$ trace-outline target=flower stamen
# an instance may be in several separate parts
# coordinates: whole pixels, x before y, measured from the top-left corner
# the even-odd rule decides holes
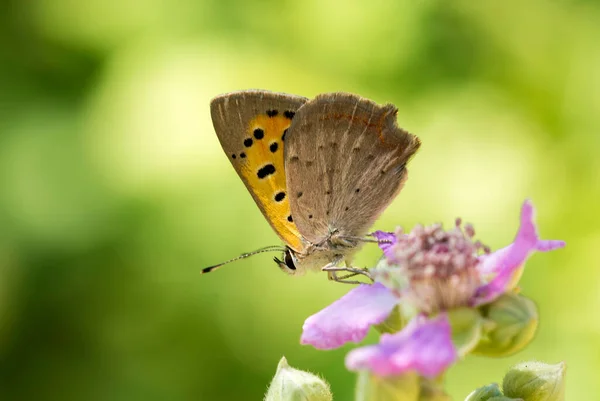
[[[474,242],[475,230],[471,224],[462,225],[462,220],[457,217],[454,227],[446,232],[440,223],[427,226],[417,225],[409,234],[397,236],[398,240],[391,248],[391,260],[409,280],[409,289],[408,293],[412,301],[421,312],[429,314],[466,305],[482,282],[477,267],[480,254],[489,253],[489,249],[479,241]]]

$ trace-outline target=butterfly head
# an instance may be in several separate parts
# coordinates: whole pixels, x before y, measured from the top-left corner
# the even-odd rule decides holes
[[[304,249],[300,252],[294,250],[288,247],[286,247],[281,259],[277,258],[273,258],[281,270],[289,275],[301,276],[310,270],[318,271],[322,267],[331,261],[331,257],[325,252],[316,251],[312,248]]]
[[[323,267],[336,260],[348,260],[359,247],[355,244],[350,247],[344,247],[320,246],[310,245],[299,252],[286,246],[281,259],[276,257],[274,259],[280,269],[289,275],[302,276],[308,271],[320,271]]]

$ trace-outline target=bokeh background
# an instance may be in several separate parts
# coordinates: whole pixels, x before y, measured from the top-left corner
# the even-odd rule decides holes
[[[535,201],[542,238],[567,240],[567,249],[533,256],[521,282],[524,293],[539,303],[541,319],[538,335],[529,348],[514,357],[495,360],[471,357],[450,371],[447,388],[458,401],[477,386],[500,380],[508,366],[525,359],[568,363],[568,400],[590,400],[600,393],[600,298],[598,294],[600,271],[600,3],[593,1],[531,1],[328,0],[239,2],[231,0],[1,0],[0,5],[0,400],[197,400],[261,400],[282,354],[294,366],[322,374],[331,384],[337,400],[352,400],[354,375],[344,370],[343,357],[351,347],[324,353],[298,344],[304,319],[349,290],[316,274],[297,279],[281,273],[268,255],[260,255],[200,278],[200,268],[278,241],[220,149],[209,117],[209,100],[219,93],[254,87],[311,96],[328,91],[352,91],[379,102],[398,105],[400,125],[422,137],[423,146],[411,165],[409,183],[374,227],[380,229],[440,221],[450,225],[457,215],[474,224],[480,239],[495,248],[508,244],[516,232],[520,205],[527,196]],[[366,246],[356,259],[359,265],[373,264],[380,255],[376,247]]]

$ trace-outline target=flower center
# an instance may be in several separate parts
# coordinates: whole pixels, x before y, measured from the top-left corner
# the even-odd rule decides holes
[[[441,224],[426,226],[417,225],[409,234],[403,235],[397,232],[397,242],[393,245],[390,262],[399,266],[401,272],[409,280],[409,295],[413,304],[423,313],[432,314],[442,310],[447,310],[466,305],[481,283],[481,278],[477,268],[480,252],[490,253],[489,248],[477,241],[472,241],[475,234],[472,225],[466,224],[463,229],[461,220],[457,219],[454,228],[448,231],[444,230]]]

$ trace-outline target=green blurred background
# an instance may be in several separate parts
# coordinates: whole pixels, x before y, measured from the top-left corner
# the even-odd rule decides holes
[[[354,375],[344,370],[343,359],[349,348],[324,353],[298,344],[304,319],[349,290],[316,274],[294,279],[281,273],[268,255],[260,255],[200,278],[200,268],[262,246],[279,243],[219,147],[209,116],[209,101],[215,94],[254,87],[311,96],[328,91],[353,91],[381,103],[396,103],[400,125],[420,136],[424,145],[414,160],[406,188],[375,225],[378,230],[437,221],[451,224],[457,215],[475,224],[479,238],[495,248],[508,244],[516,233],[520,205],[526,196],[534,199],[542,238],[567,240],[567,249],[532,257],[521,283],[524,292],[539,303],[541,320],[536,340],[524,352],[506,359],[469,358],[448,373],[448,389],[458,401],[475,387],[500,379],[510,364],[526,359],[568,363],[568,400],[592,400],[600,391],[599,247],[600,243],[600,3],[591,1],[444,1],[330,0],[237,2],[232,0],[0,0],[0,400],[261,400],[282,354],[296,367],[320,373],[330,382],[337,400],[352,400]],[[373,264],[380,254],[374,246],[366,246],[356,259],[359,265]]]

